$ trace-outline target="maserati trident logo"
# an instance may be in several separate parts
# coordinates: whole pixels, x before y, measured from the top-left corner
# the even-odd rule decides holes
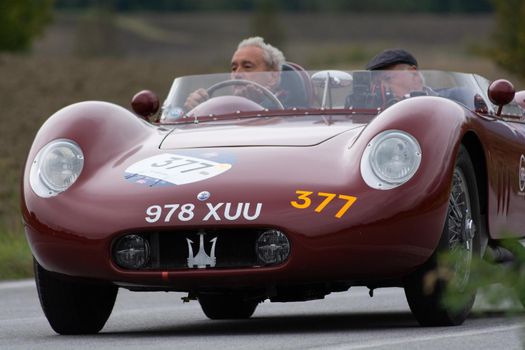
[[[207,254],[204,247],[204,238],[205,232],[201,230],[198,234],[200,236],[200,240],[199,249],[196,255],[194,257],[193,248],[193,241],[188,238],[186,238],[188,245],[188,254],[187,263],[189,268],[198,268],[215,267],[216,263],[215,252],[215,248],[217,240],[217,236],[209,241],[212,245],[210,255]]]

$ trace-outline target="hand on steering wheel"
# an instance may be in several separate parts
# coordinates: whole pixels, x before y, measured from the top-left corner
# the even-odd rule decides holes
[[[272,103],[272,107],[275,107],[275,109],[284,109],[284,106],[282,104],[272,91],[265,87],[260,84],[253,81],[238,79],[230,79],[215,84],[211,86],[206,90],[209,97],[210,97],[219,89],[230,86],[242,86],[246,87],[246,91],[251,94],[255,92],[255,91],[260,94],[265,98]]]

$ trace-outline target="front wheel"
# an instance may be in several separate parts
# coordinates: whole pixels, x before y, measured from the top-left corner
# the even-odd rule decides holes
[[[54,331],[60,334],[68,335],[77,334],[93,334],[98,332],[102,329],[110,315],[113,308],[118,290],[118,287],[111,285],[99,285],[83,283],[72,279],[68,277],[54,274],[46,270],[34,260],[35,279],[38,293],[41,305],[44,313]]]
[[[480,231],[481,224],[478,193],[473,165],[465,148],[461,146],[455,165],[453,175],[446,220],[438,247],[429,260],[405,280],[405,292],[411,311],[421,325],[426,326],[449,326],[462,324],[469,314],[475,299],[475,289],[469,288],[473,258],[480,258],[481,246]],[[445,293],[450,293],[451,297],[462,301],[458,305],[444,302]]]
[[[202,309],[206,316],[211,319],[246,319],[252,316],[258,304],[258,301],[250,300],[246,299],[241,295],[217,294],[200,294],[198,299]]]

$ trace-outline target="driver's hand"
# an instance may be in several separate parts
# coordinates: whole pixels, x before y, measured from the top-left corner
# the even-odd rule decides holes
[[[184,109],[187,111],[191,110],[200,104],[209,99],[209,96],[206,90],[201,88],[195,91],[189,95],[184,105]]]
[[[257,87],[253,85],[246,85],[244,86],[236,86],[234,89],[234,94],[237,96],[241,96],[249,99],[255,102],[259,103],[263,101],[264,101],[265,96],[262,90]]]

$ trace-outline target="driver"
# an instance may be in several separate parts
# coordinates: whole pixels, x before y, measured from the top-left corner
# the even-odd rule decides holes
[[[280,73],[285,60],[283,53],[278,49],[264,41],[263,37],[251,37],[241,41],[233,55],[231,62],[231,75],[232,79],[240,79],[253,81],[267,88],[274,93],[279,100],[285,104],[283,100],[286,98],[286,92],[279,89],[280,77]],[[184,105],[184,109],[188,111],[210,98],[206,90],[201,88],[195,91],[189,95]],[[246,97],[256,102],[261,102],[263,97],[256,87],[251,85],[247,85],[240,87],[234,87],[234,94]],[[266,74],[249,74],[258,72],[271,72]]]

